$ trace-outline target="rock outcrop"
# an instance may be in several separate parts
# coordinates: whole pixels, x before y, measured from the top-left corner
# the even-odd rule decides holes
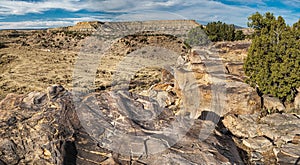
[[[107,92],[93,93],[88,95],[79,102],[75,103],[72,94],[66,90],[61,86],[53,86],[49,88],[47,93],[31,93],[27,95],[8,95],[0,104],[0,163],[5,164],[113,164],[232,164],[244,164],[230,136],[222,134],[218,129],[209,129],[216,124],[214,122],[197,119],[193,123],[186,131],[185,137],[180,139],[175,144],[173,136],[165,136],[160,128],[168,127],[172,128],[172,122],[177,116],[167,109],[159,111],[148,106],[159,104],[150,100],[146,97],[125,92]],[[116,136],[120,130],[124,134],[120,138],[133,137],[115,145],[111,145],[119,141]],[[157,117],[153,120],[141,120],[153,116]],[[127,106],[127,109],[120,110],[120,102],[123,106]],[[139,138],[143,141],[135,141],[134,138]],[[181,127],[189,126],[188,121],[186,125],[182,125]],[[188,119],[183,116],[184,121]],[[175,135],[176,132],[169,132]],[[144,139],[139,137],[148,137]],[[84,121],[83,118],[88,120]]]
[[[217,102],[222,103],[222,110],[217,113],[221,116],[229,113],[236,114],[252,114],[260,111],[261,107],[261,99],[254,88],[247,84],[243,82],[242,78],[238,76],[232,75],[226,73],[225,67],[221,59],[216,52],[211,52],[212,48],[209,49],[205,48],[193,49],[188,57],[188,68],[192,68],[191,69],[195,83],[198,85],[200,105],[199,108],[199,112],[206,111],[214,111],[212,104],[216,99],[213,95],[214,92],[222,92],[222,99]],[[184,75],[180,76],[183,77]]]
[[[265,108],[270,111],[274,111],[283,112],[285,109],[284,105],[282,104],[278,98],[268,96],[266,95],[261,96],[263,97],[263,104],[264,108]]]
[[[260,118],[258,114],[246,115],[238,115],[240,116],[232,115],[226,116],[223,121],[224,126],[236,137],[234,139],[238,146],[246,151],[249,160],[248,164],[298,164],[300,159],[300,117],[296,115],[290,114],[282,114],[276,113]]]
[[[184,113],[175,113],[176,108],[172,107],[174,100],[155,86],[152,90],[160,91],[154,98],[121,91],[106,91],[88,94],[83,99],[73,97],[75,96],[59,85],[48,88],[47,93],[32,92],[26,95],[9,94],[0,104],[0,163],[5,164],[127,164],[221,164],[299,164],[300,132],[300,117],[292,114],[274,114],[260,118],[259,114],[228,115],[218,124],[213,120],[207,120],[208,115],[219,117],[211,112],[202,112],[200,118],[193,120],[187,116],[178,117]],[[177,120],[181,121],[180,130],[185,130],[184,137],[176,139],[175,134],[181,134],[173,130],[177,125],[173,123]],[[168,105],[162,102],[166,98],[172,100]]]

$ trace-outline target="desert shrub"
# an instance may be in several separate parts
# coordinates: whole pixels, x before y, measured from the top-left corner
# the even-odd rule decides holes
[[[185,39],[185,44],[190,45],[187,47],[192,46],[196,46],[205,45],[209,43],[209,39],[207,35],[204,30],[203,26],[198,26],[198,27],[191,29],[188,34],[186,41]]]
[[[277,19],[273,14],[269,13],[262,15],[259,13],[255,13],[248,18],[249,20],[248,26],[255,29],[255,34],[248,52],[248,56],[245,61],[244,66],[245,73],[248,77],[247,82],[253,86],[256,86],[262,93],[274,96],[280,98],[284,102],[286,101],[291,102],[297,93],[296,88],[300,86],[300,20],[291,27],[286,24],[284,19],[280,16]]]

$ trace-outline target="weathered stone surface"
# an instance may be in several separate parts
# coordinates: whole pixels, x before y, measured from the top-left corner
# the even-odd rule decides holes
[[[244,150],[248,152],[250,162],[255,164],[260,163],[266,163],[268,162],[272,164],[276,162],[280,164],[294,164],[298,161],[299,163],[300,154],[299,150],[300,146],[299,142],[300,128],[300,118],[292,114],[282,114],[276,113],[260,118],[258,114],[248,115],[241,115],[237,116],[233,115],[226,116],[223,121],[223,123],[228,130],[239,139],[243,142],[239,144]]]
[[[299,144],[293,144],[289,143],[282,146],[281,149],[277,155],[277,160],[279,164],[299,164],[300,162],[300,149]]]
[[[219,42],[215,44],[216,48],[218,48],[218,51],[223,60],[230,63],[243,63],[245,58],[247,57],[248,48],[250,47],[251,43],[251,41],[247,40],[243,41],[239,41],[227,42]]]
[[[300,86],[297,90],[298,92],[297,96],[295,98],[294,103],[295,109],[300,109]]]
[[[1,102],[1,107],[5,107],[0,109],[0,123],[1,127],[0,132],[1,141],[6,142],[3,146],[7,146],[6,149],[1,149],[2,154],[0,158],[5,164],[17,164],[12,162],[6,157],[9,155],[4,152],[5,150],[10,154],[14,154],[18,164],[62,164],[61,153],[56,151],[61,147],[60,139],[65,139],[68,131],[65,134],[65,138],[61,133],[61,129],[63,125],[59,125],[61,117],[63,112],[59,108],[54,105],[39,104],[39,102],[31,102],[39,96],[39,93],[32,93],[27,96],[22,96],[20,97],[22,101],[18,102],[14,102],[17,99],[11,98],[6,98],[12,101],[14,106],[13,108],[6,104],[10,102]],[[28,107],[35,107],[35,109],[28,109]],[[12,150],[7,150],[8,145]],[[33,98],[35,94],[37,97]],[[45,96],[44,99],[48,99]],[[34,99],[27,99],[32,98]]]
[[[250,87],[248,84],[241,82],[237,81],[233,81],[231,82],[226,82],[226,106],[224,114],[228,113],[241,114],[252,114],[256,112],[260,111],[261,103],[260,97],[259,97],[254,88]]]
[[[172,122],[177,116],[166,108],[159,110],[159,105],[155,100],[151,100],[147,97],[125,92],[107,92],[93,93],[88,95],[78,103],[73,102],[72,95],[61,86],[54,86],[47,89],[47,94],[39,93],[31,93],[27,95],[10,95],[0,104],[0,162],[7,164],[123,164],[177,164],[244,164],[238,153],[238,149],[233,145],[234,143],[229,136],[222,134],[215,129],[215,124],[211,121],[207,121],[196,119],[190,129],[188,129],[184,137],[173,143],[173,138],[176,132],[172,131]],[[118,143],[117,137],[112,135],[111,131],[117,133],[121,130],[124,134],[122,143]],[[137,138],[146,135],[146,139],[141,138],[140,142],[130,138],[126,138],[127,134]],[[135,151],[131,153],[128,149],[129,145]],[[160,133],[166,133],[170,135],[169,138]],[[159,148],[164,148],[161,152],[156,153]],[[188,123],[179,126],[182,128],[186,127]],[[171,128],[164,131],[160,130],[167,127]],[[128,108],[121,110],[123,106]]]
[[[258,125],[256,125],[256,121],[258,117],[258,115],[256,114],[252,115],[248,114],[250,115],[241,115],[238,117],[237,117],[234,115],[229,115],[224,118],[223,122],[224,126],[230,130],[234,135],[241,138],[245,137],[246,138],[253,138],[257,136],[258,135],[257,133]]]
[[[267,110],[271,110],[276,111],[276,110],[280,112],[283,112],[285,109],[284,105],[282,104],[278,98],[272,97],[265,95],[263,97],[263,105]]]
[[[265,136],[273,140],[275,144],[279,145],[287,143],[292,141],[296,135],[300,134],[300,120],[297,116],[290,114],[280,114],[276,113],[265,117],[260,120],[261,124],[259,131],[260,131],[260,136]]]
[[[224,80],[225,84],[220,86],[221,89],[222,87],[225,91],[222,99],[224,99],[224,103],[222,106],[223,110],[218,113],[222,116],[228,114],[228,113],[235,114],[252,114],[256,112],[260,111],[261,104],[261,100],[259,96],[254,89],[247,84],[234,80],[230,79],[228,80]],[[200,111],[207,110],[212,110],[212,105],[211,103],[216,99],[212,97],[212,92],[213,92],[219,89],[213,88],[211,80],[209,74],[205,74],[209,76],[204,76],[201,81],[198,81],[199,85],[200,102],[200,106],[199,107]]]
[[[245,75],[243,68],[243,63],[226,63],[225,65],[226,69],[226,73],[229,74],[238,75],[236,76],[244,77]]]
[[[8,164],[17,164],[19,162],[20,158],[18,154],[17,152],[16,154],[16,144],[14,142],[7,139],[4,139],[6,140],[1,139],[0,144],[0,161],[1,159],[3,163],[4,162]]]
[[[256,137],[248,139],[243,139],[242,143],[247,147],[258,152],[263,152],[267,150],[271,150],[270,149],[272,145],[272,143],[267,138],[263,137]]]

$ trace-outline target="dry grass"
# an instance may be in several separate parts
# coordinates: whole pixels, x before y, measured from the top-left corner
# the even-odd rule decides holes
[[[32,31],[0,31],[0,39],[5,42],[6,47],[0,49],[0,99],[2,99],[9,93],[17,93],[21,94],[33,91],[44,91],[46,87],[55,84],[61,84],[71,90],[73,83],[73,79],[74,65],[82,47],[87,39],[86,35],[62,32]],[[101,60],[97,71],[97,75],[95,81],[95,88],[99,88],[111,86],[112,77],[118,63],[128,54],[144,46],[157,46],[166,48],[181,54],[185,54],[188,50],[180,40],[171,36],[159,35],[142,36],[129,36],[122,39],[113,44],[109,50]],[[140,91],[149,87],[160,80],[160,68],[144,68],[136,73],[131,83],[131,87]]]

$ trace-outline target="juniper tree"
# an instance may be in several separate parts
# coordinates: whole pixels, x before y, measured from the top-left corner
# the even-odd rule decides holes
[[[255,29],[255,34],[248,52],[248,55],[245,61],[244,68],[245,72],[248,77],[247,82],[253,86],[257,86],[262,93],[274,96],[279,98],[284,102],[293,100],[296,94],[296,88],[300,86],[300,41],[299,37],[300,21],[291,27],[286,24],[284,19],[280,16],[277,19],[272,13],[267,13],[263,15],[256,13],[248,18],[249,20],[248,26]]]
[[[211,41],[215,42],[218,41],[228,41],[241,40],[245,39],[245,35],[243,35],[243,32],[239,30],[236,30],[234,25],[232,24],[227,24],[219,21],[217,22],[212,22],[208,23],[205,29],[205,31]]]

